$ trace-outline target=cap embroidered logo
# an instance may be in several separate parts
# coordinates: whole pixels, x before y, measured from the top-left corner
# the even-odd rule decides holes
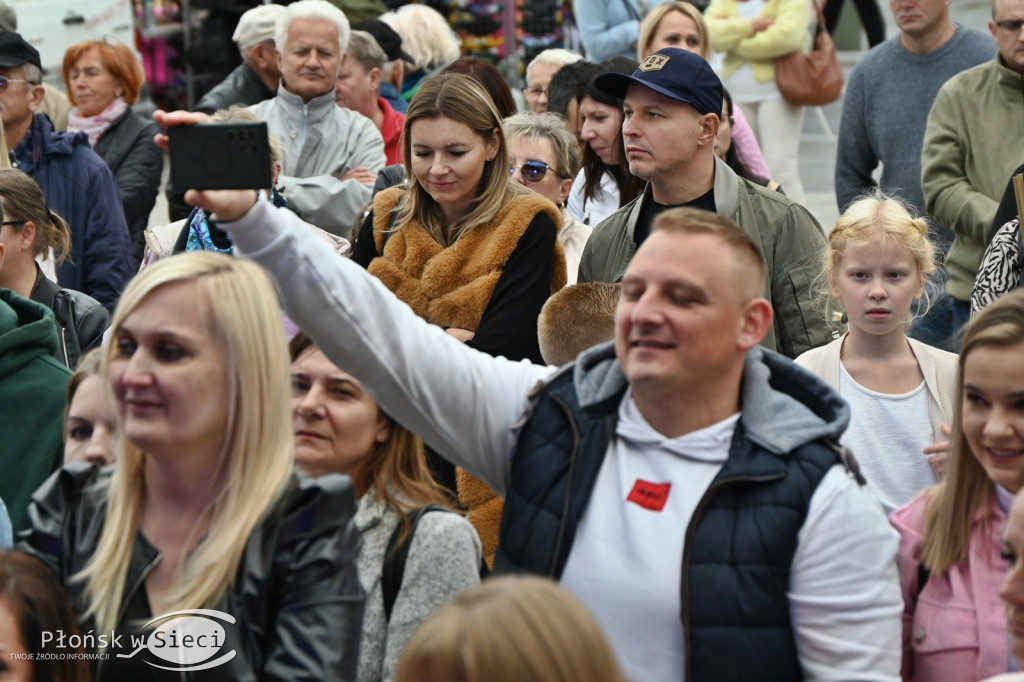
[[[669,61],[671,57],[661,54],[656,53],[650,55],[640,64],[639,69],[646,72],[661,70]]]

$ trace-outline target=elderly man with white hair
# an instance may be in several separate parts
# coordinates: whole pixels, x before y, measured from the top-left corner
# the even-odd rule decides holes
[[[384,141],[373,122],[359,113],[335,105],[335,86],[350,34],[349,22],[341,11],[325,0],[301,0],[286,7],[276,24],[275,39],[282,78],[275,97],[249,108],[268,124],[269,131],[283,143],[285,150],[282,173],[278,181],[293,211],[307,221],[331,233],[344,236],[350,233],[355,220],[369,201],[377,173],[385,164]]]
[[[241,17],[232,36],[243,58],[243,63],[237,67],[219,84],[203,96],[197,105],[195,110],[210,114],[233,105],[250,106],[274,97],[281,77],[278,55],[274,40],[277,21],[285,12],[285,6],[274,4],[258,6],[245,12]]]

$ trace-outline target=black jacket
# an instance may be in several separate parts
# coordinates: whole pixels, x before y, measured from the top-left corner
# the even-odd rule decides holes
[[[234,618],[234,624],[222,618],[212,621],[224,628],[218,651],[209,654],[212,662],[234,651],[234,657],[209,669],[182,671],[181,665],[156,656],[151,645],[130,656],[140,645],[138,625],[162,614],[151,613],[144,580],[161,556],[139,531],[135,535],[117,630],[120,640],[106,652],[110,657],[97,663],[96,682],[130,680],[150,682],[168,680],[262,682],[355,681],[364,599],[355,564],[361,541],[353,520],[357,504],[349,478],[331,474],[314,480],[293,476],[284,494],[253,531],[245,547],[234,582],[213,608]],[[50,477],[33,496],[29,511],[31,529],[20,534],[18,547],[45,562],[67,589],[83,631],[100,634],[91,621],[83,620],[84,585],[71,577],[83,568],[95,550],[106,516],[107,488],[113,468],[74,462]],[[165,672],[151,666],[149,662],[171,668]]]
[[[155,122],[145,120],[128,109],[112,123],[95,144],[94,150],[104,161],[114,174],[126,221],[131,236],[133,264],[137,267],[141,261],[144,249],[144,234],[160,188],[164,157],[153,137],[161,131]]]
[[[237,67],[220,83],[202,97],[196,107],[197,111],[210,114],[222,109],[226,109],[233,105],[249,106],[271,98],[276,95],[276,91],[269,88],[256,72],[247,64],[243,63]]]
[[[109,326],[110,316],[107,310],[95,299],[83,293],[62,287],[45,277],[37,267],[37,277],[29,299],[40,303],[52,310],[57,328],[58,346],[55,357],[71,370],[75,369],[81,356],[86,352],[100,346],[103,334]]]

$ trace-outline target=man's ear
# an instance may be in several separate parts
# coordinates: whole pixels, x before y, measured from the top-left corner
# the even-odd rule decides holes
[[[0,243],[0,270],[2,270],[5,256],[5,245],[2,243]]]
[[[368,74],[370,81],[375,92],[379,91],[379,88],[382,81],[382,74],[381,69],[375,67],[370,70]]]
[[[716,136],[720,125],[720,121],[717,114],[706,114],[702,117],[700,131],[698,137],[698,144],[703,145],[713,145]]]
[[[41,85],[31,85],[28,94],[29,95],[28,102],[29,110],[34,113],[39,107],[41,105],[46,92],[45,88]]]
[[[737,340],[737,347],[746,352],[761,342],[772,325],[773,315],[772,307],[769,301],[762,297],[756,297],[747,302],[744,307],[742,320]]]
[[[401,93],[403,78],[404,80],[404,66],[400,58],[394,62],[390,71],[387,75],[386,81],[391,82]]]

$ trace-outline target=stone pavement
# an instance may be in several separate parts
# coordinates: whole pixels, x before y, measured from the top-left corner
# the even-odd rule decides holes
[[[818,220],[827,233],[839,215],[834,190],[834,168],[837,142],[834,135],[838,133],[842,109],[842,98],[836,102],[820,108],[807,108],[800,147],[800,173],[807,198],[807,207]],[[953,0],[950,11],[953,21],[988,34],[987,24],[991,16],[989,0]],[[866,50],[840,50],[839,57],[847,75]],[[898,32],[888,2],[882,0],[880,4],[886,21],[886,34],[889,38]],[[836,33],[841,33],[852,15],[857,18],[852,0],[845,0],[840,26]],[[862,46],[866,48],[866,41],[861,33]]]

